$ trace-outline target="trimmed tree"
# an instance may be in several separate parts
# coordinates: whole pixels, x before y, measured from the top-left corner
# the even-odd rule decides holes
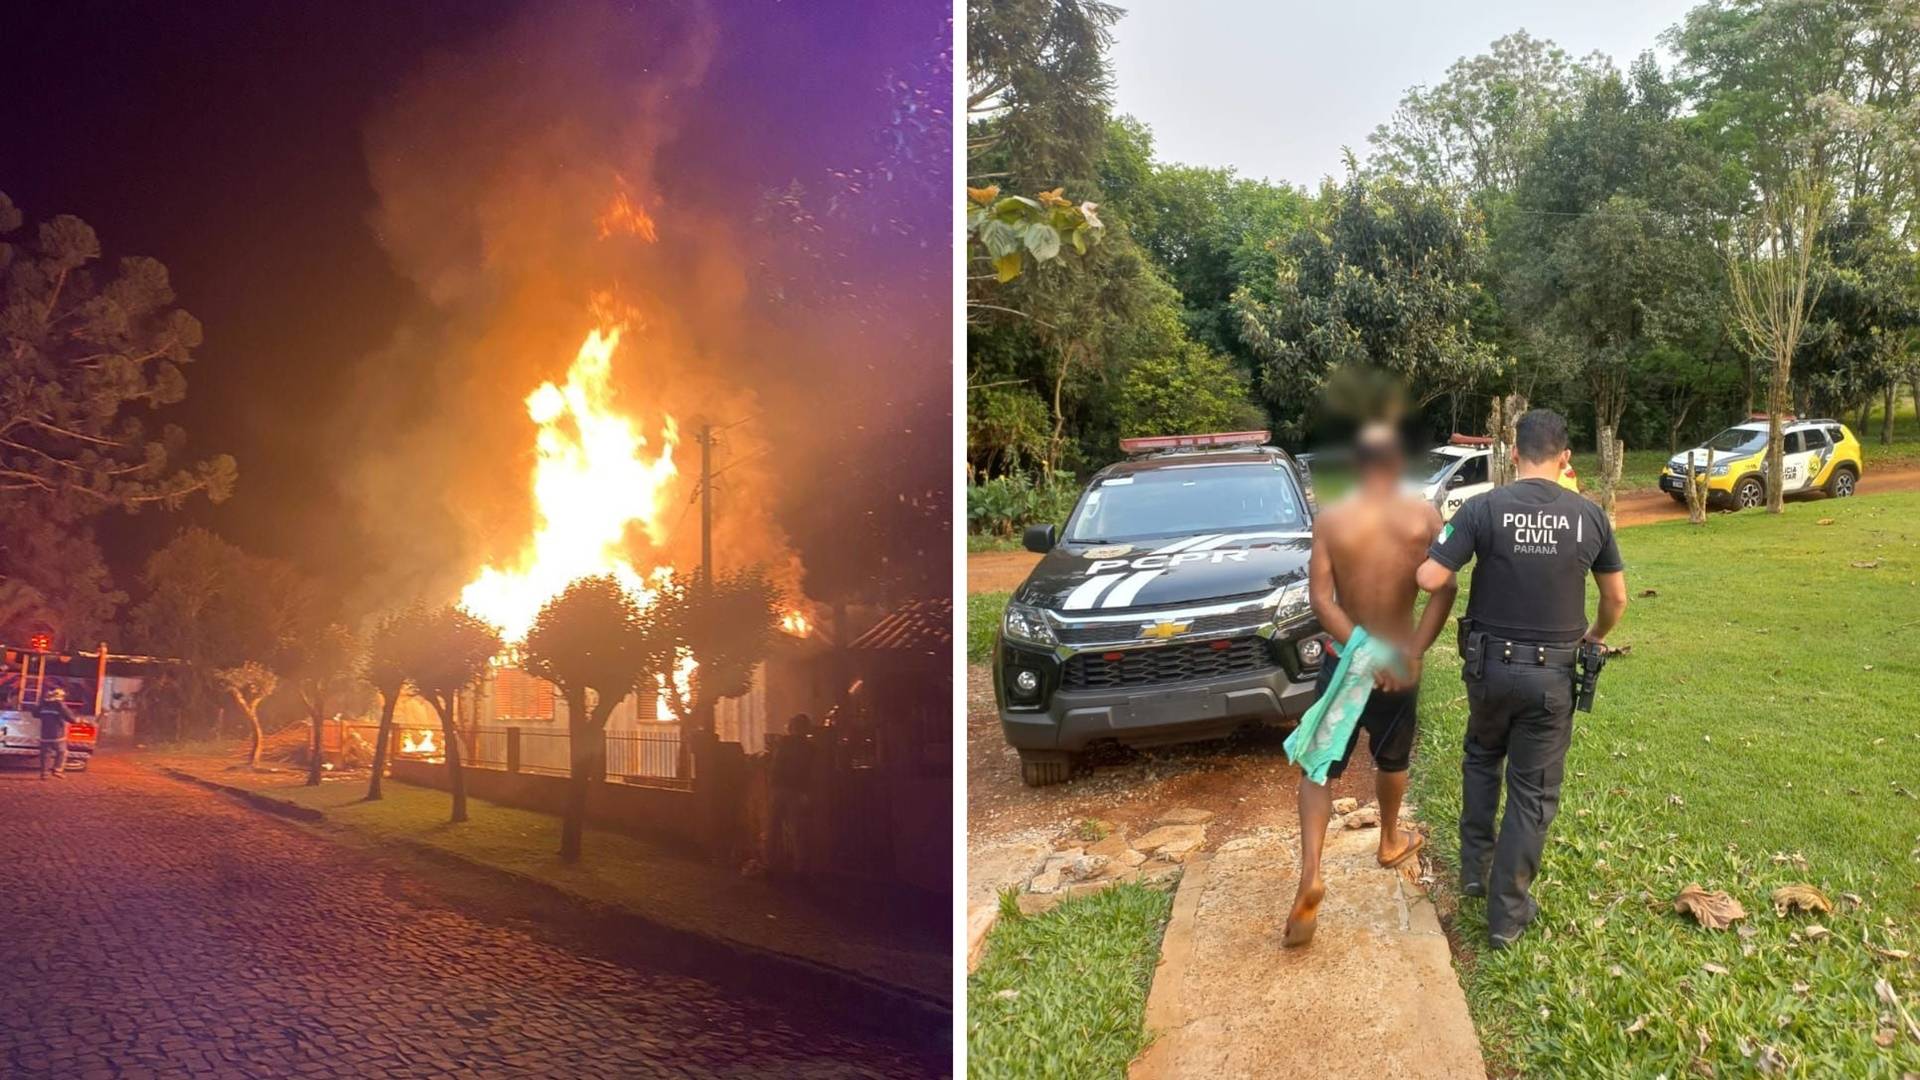
[[[379,801],[383,796],[383,778],[390,751],[393,724],[398,702],[408,684],[410,672],[418,666],[414,658],[418,650],[428,615],[427,609],[416,605],[384,617],[373,631],[364,659],[363,675],[381,697],[382,705],[376,738],[367,801]]]
[[[1775,189],[1762,189],[1759,210],[1747,224],[1729,261],[1735,325],[1756,355],[1767,360],[1770,372],[1768,387],[1769,436],[1765,470],[1768,514],[1783,512],[1783,419],[1790,406],[1792,365],[1821,285],[1812,270],[1818,230],[1825,216],[1830,189],[1809,171],[1795,171]]]
[[[563,816],[560,855],[563,862],[576,862],[580,858],[589,783],[605,774],[605,727],[616,706],[638,686],[649,685],[671,660],[672,641],[660,631],[653,607],[643,609],[613,576],[605,575],[577,579],[541,609],[521,648],[522,669],[559,687],[567,706],[570,750],[568,791]]]
[[[321,783],[324,723],[329,710],[329,704],[350,693],[355,676],[361,665],[361,643],[351,629],[339,623],[329,623],[301,636],[290,648],[290,666],[295,675],[295,683],[311,724],[311,739],[306,786],[317,786]]]
[[[457,695],[475,685],[483,676],[491,659],[501,651],[503,643],[498,629],[458,607],[449,605],[427,612],[419,627],[418,649],[411,655],[407,679],[431,705],[441,720],[452,803],[451,821],[458,824],[468,820],[465,783],[455,715]]]
[[[663,588],[655,601],[656,616],[673,645],[673,656],[689,656],[698,664],[685,689],[672,677],[666,680],[670,708],[702,734],[713,734],[715,705],[722,699],[741,696],[750,690],[753,671],[768,653],[778,633],[784,598],[762,568],[753,567],[717,576],[710,583],[701,577],[687,584],[676,577]]]
[[[215,670],[214,677],[241,709],[251,725],[251,741],[248,766],[257,769],[261,760],[264,736],[259,714],[260,704],[278,688],[279,676],[262,662],[249,660],[235,666]]]

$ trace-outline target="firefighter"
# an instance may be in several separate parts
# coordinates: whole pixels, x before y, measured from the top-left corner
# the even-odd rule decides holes
[[[1454,585],[1457,571],[1477,559],[1459,642],[1469,711],[1464,749],[1460,864],[1463,894],[1486,899],[1488,934],[1496,950],[1513,945],[1539,913],[1529,891],[1540,865],[1548,828],[1557,811],[1575,704],[1575,668],[1583,644],[1601,644],[1628,605],[1624,568],[1609,521],[1597,505],[1558,484],[1570,458],[1565,418],[1549,409],[1534,409],[1518,419],[1513,454],[1517,480],[1470,498],[1437,536],[1416,576],[1421,588],[1434,594]],[[1596,618],[1590,626],[1585,619],[1585,582],[1590,573],[1601,595]],[[1496,836],[1494,819],[1505,764],[1506,808]]]
[[[40,780],[45,781],[49,776],[49,761],[53,762],[51,774],[56,779],[64,779],[68,753],[67,728],[70,717],[65,705],[66,691],[60,687],[49,688],[34,711],[39,720],[41,737],[39,756]]]

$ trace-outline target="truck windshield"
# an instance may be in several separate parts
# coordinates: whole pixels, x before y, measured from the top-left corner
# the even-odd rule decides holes
[[[1740,428],[1731,428],[1723,431],[1708,441],[1705,445],[1718,453],[1740,453],[1756,451],[1765,445],[1767,438],[1767,432]]]
[[[1261,530],[1303,530],[1308,526],[1303,499],[1286,465],[1247,464],[1239,465],[1175,466],[1104,479],[1085,492],[1065,528],[1066,542],[1097,543],[1156,537]]]
[[[1412,466],[1412,475],[1422,483],[1430,484],[1436,482],[1461,459],[1457,455],[1429,451],[1422,460]]]

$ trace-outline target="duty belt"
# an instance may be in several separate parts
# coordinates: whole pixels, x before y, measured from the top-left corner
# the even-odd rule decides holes
[[[1489,636],[1484,641],[1482,655],[1489,659],[1497,659],[1509,664],[1572,668],[1578,661],[1579,651],[1577,646],[1557,646],[1506,640]]]

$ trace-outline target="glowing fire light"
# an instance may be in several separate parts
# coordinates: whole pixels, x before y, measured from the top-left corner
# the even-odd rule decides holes
[[[541,606],[577,578],[610,573],[644,603],[651,599],[650,578],[657,580],[671,571],[658,567],[645,577],[630,564],[626,552],[629,529],[641,527],[656,545],[665,540],[661,511],[668,488],[677,473],[672,454],[679,438],[674,418],[664,417],[656,454],[631,418],[614,411],[610,364],[620,342],[620,327],[594,329],[581,346],[563,384],[543,383],[525,399],[528,413],[538,428],[532,486],[536,522],[533,536],[510,567],[484,567],[460,595],[463,607],[501,627],[509,641],[524,638]]]
[[[403,739],[400,750],[402,754],[413,755],[431,755],[437,753],[438,749],[433,736],[433,732],[429,729],[421,732],[419,740],[415,739],[412,733],[403,733]]]
[[[787,613],[781,620],[781,630],[793,636],[803,638],[807,637],[811,632],[811,624],[801,612],[794,610]]]

